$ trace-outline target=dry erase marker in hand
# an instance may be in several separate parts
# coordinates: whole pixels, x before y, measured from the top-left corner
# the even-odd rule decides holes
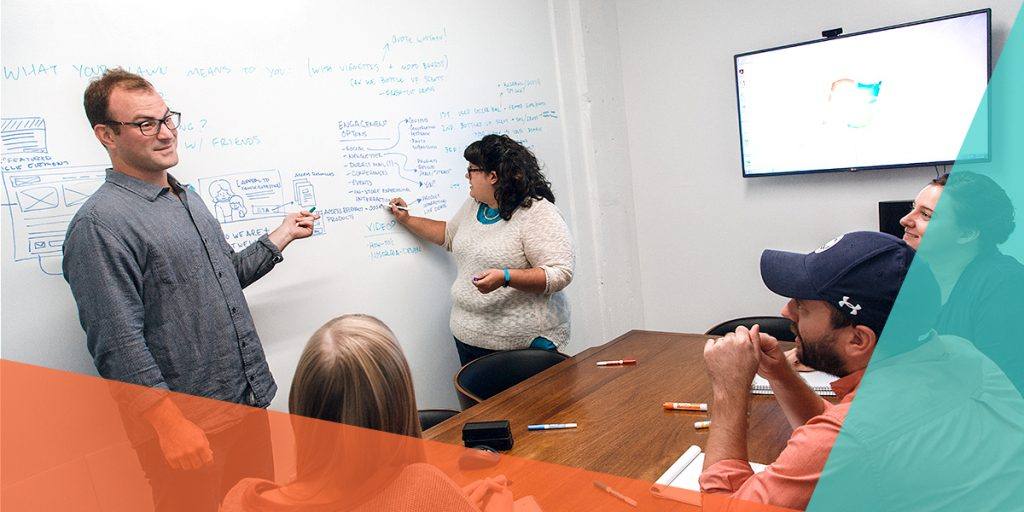
[[[308,212],[311,213],[313,213],[316,209],[316,207],[314,206],[310,208],[309,208]]]
[[[619,360],[598,361],[596,366],[606,366],[625,365],[636,364],[638,360],[632,359],[623,359]]]
[[[594,481],[594,485],[598,488],[619,499],[623,501],[633,507],[637,507],[637,502],[613,489],[607,485],[599,481]]]
[[[704,421],[698,421],[694,423],[694,428],[697,429],[704,429],[709,428],[711,424],[711,420],[706,420]]]
[[[544,430],[565,429],[576,428],[578,423],[561,423],[559,424],[542,424],[528,425],[528,431]]]
[[[405,206],[398,205],[393,203],[388,203],[384,205],[385,208],[389,208],[393,207],[404,211],[409,211],[409,208]]]
[[[701,411],[708,411],[708,404],[704,403],[689,403],[669,402],[665,402],[662,408],[669,410]]]

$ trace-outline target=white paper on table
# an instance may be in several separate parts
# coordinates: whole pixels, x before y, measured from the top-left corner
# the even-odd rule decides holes
[[[705,455],[699,446],[693,445],[688,448],[655,483],[659,485],[695,491],[700,491],[699,478],[703,470],[704,459]],[[764,471],[767,465],[751,462],[750,464],[755,474]]]

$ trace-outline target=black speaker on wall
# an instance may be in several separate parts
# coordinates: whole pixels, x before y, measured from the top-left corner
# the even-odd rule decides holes
[[[900,219],[909,213],[913,207],[913,201],[884,201],[878,203],[879,219],[879,231],[890,234],[894,236],[902,238],[904,229],[900,224]]]

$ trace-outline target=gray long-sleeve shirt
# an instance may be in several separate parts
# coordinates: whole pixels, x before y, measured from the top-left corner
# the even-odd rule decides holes
[[[75,297],[88,348],[101,377],[143,386],[154,390],[114,393],[128,413],[135,418],[165,396],[165,390],[266,408],[277,391],[242,290],[268,272],[283,259],[278,248],[265,236],[237,254],[226,241],[222,229],[195,191],[182,187],[170,176],[171,189],[148,183],[109,169],[104,184],[89,198],[70,223],[64,245],[63,273]],[[192,406],[182,412],[207,432],[218,431],[239,419],[229,408]],[[129,427],[129,435],[139,442],[142,431]]]

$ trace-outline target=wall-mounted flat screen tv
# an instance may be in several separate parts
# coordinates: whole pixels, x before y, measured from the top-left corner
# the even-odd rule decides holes
[[[743,177],[941,165],[960,161],[974,162],[988,160],[990,151],[986,89],[991,69],[990,44],[991,9],[987,9],[741,54],[734,57]],[[971,147],[962,147],[977,112],[984,137],[971,136]]]

